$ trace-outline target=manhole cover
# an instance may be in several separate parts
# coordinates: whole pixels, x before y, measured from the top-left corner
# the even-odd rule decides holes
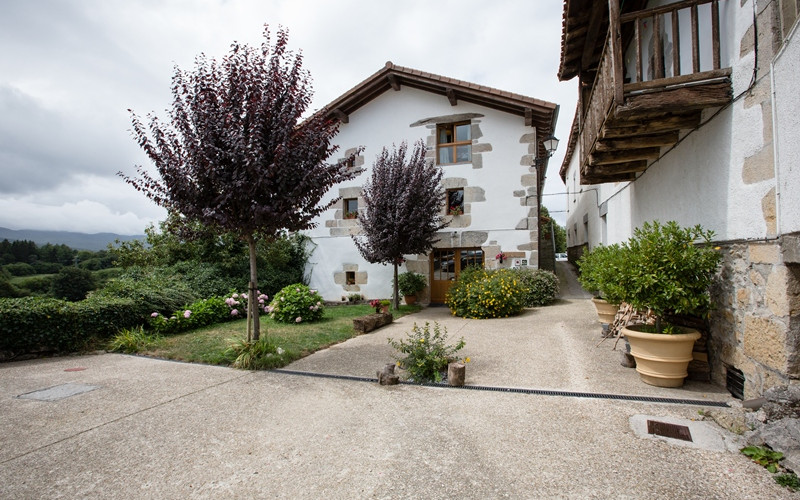
[[[56,401],[80,394],[92,391],[100,387],[95,386],[80,384],[69,383],[20,395],[19,398],[36,400],[41,401]]]
[[[693,442],[691,435],[689,428],[686,426],[651,420],[647,420],[647,432],[650,434]]]

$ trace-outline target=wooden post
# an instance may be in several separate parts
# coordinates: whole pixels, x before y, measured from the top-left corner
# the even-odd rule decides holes
[[[459,387],[465,385],[465,364],[458,362],[453,362],[448,364],[448,384],[451,386],[455,386]]]
[[[620,15],[619,0],[609,0],[609,17],[610,43],[613,67],[614,105],[622,105],[624,102],[623,85],[623,66],[621,40]]]

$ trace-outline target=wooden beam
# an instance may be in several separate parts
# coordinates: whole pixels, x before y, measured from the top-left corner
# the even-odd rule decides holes
[[[600,27],[604,18],[603,9],[606,7],[602,1],[593,1],[592,6],[587,33],[584,39],[584,44],[580,64],[580,68],[589,68],[595,53]]]
[[[605,165],[589,165],[587,170],[590,174],[605,177],[622,174],[641,172],[647,169],[648,161],[645,160]]]
[[[455,106],[458,104],[456,95],[455,90],[451,88],[447,88],[446,90],[446,94],[451,106]]]
[[[581,172],[580,179],[580,183],[586,185],[591,185],[616,182],[634,181],[636,178],[636,173],[625,173],[613,175],[607,175],[605,176]]]
[[[388,74],[387,78],[393,90],[398,91],[401,89],[400,81],[399,80],[396,75],[392,74]]]
[[[596,145],[596,151],[603,152],[626,149],[669,146],[677,143],[679,136],[678,131],[658,134],[641,136],[632,136],[623,138],[599,140]]]
[[[602,165],[622,163],[627,163],[639,160],[656,160],[660,155],[660,148],[656,147],[647,148],[624,150],[619,150],[604,152],[595,152],[589,155],[589,161],[590,165]]]
[[[666,132],[672,132],[678,130],[695,128],[700,122],[700,112],[696,112],[688,115],[666,116],[658,121],[636,122],[622,121],[616,122],[611,126],[606,126],[601,129],[598,138],[602,140],[640,135],[656,134]]]
[[[528,108],[525,108],[525,116],[524,118],[525,122],[525,126],[533,126],[533,114],[532,109]]]
[[[677,76],[681,74],[680,65],[680,44],[679,23],[678,10],[673,10],[671,14],[672,29],[673,57],[673,76]]]
[[[719,83],[677,88],[656,92],[631,96],[626,99],[624,106],[619,106],[616,110],[615,118],[633,117],[640,112],[663,111],[669,113],[678,110],[684,111],[704,109],[710,107],[721,106],[730,102],[732,95],[730,82]]]
[[[332,114],[341,122],[347,124],[345,123],[349,123],[349,116],[340,109],[338,108],[332,110]]]

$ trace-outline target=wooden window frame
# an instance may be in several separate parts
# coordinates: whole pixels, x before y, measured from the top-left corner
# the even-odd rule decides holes
[[[342,214],[343,219],[356,219],[358,214],[358,198],[344,198],[343,201],[343,216]],[[349,202],[355,202],[356,206],[356,210],[354,211],[349,210]]]
[[[345,284],[348,285],[355,285],[356,283],[355,272],[353,271],[346,271],[345,274]]]
[[[457,137],[456,128],[463,125],[471,126],[471,121],[462,121],[460,122],[454,122],[437,124],[436,133],[436,141],[437,145],[436,156],[437,165],[451,165],[456,164],[471,163],[472,159],[471,146],[472,145],[471,130],[470,129],[469,139],[465,141],[457,141],[456,138]],[[452,126],[453,134],[453,142],[445,143],[440,143],[440,131],[445,128],[448,128]],[[459,146],[469,146],[470,158],[466,161],[457,161],[457,150]],[[452,157],[454,161],[445,163],[441,162],[440,151],[443,149],[451,149]]]

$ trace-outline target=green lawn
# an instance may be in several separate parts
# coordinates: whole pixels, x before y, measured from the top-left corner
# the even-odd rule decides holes
[[[315,323],[287,324],[274,322],[266,316],[261,316],[261,337],[267,336],[271,342],[283,349],[286,353],[282,358],[288,363],[317,351],[346,340],[357,335],[353,328],[352,319],[372,313],[374,309],[367,305],[326,307],[324,319]],[[234,361],[233,357],[227,350],[234,342],[245,339],[247,335],[245,319],[231,322],[214,325],[189,332],[162,337],[145,350],[138,352],[140,354],[167,359],[210,364],[229,365]],[[402,305],[400,311],[392,311],[395,318],[419,311],[422,307]]]

